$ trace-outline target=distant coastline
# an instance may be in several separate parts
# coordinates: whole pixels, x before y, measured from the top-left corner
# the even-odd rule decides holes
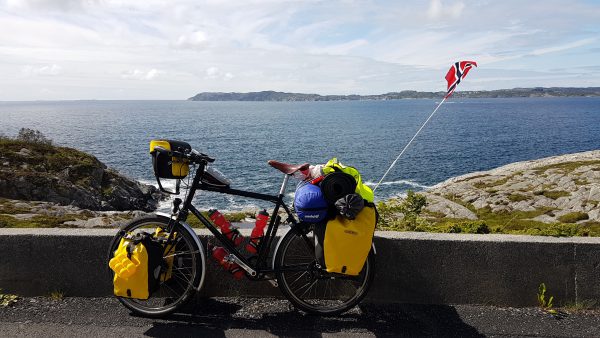
[[[266,91],[242,93],[234,92],[203,92],[189,98],[190,101],[346,101],[379,100],[418,99],[438,99],[443,97],[446,92],[423,92],[408,90],[403,91],[374,95],[327,95]],[[552,87],[548,88],[538,87],[533,88],[522,88],[504,89],[485,91],[458,91],[453,94],[453,98],[500,98],[523,97],[600,97],[600,87],[587,87],[583,88],[561,87]]]

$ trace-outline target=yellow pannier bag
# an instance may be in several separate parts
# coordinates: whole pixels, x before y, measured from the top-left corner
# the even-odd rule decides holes
[[[358,194],[366,201],[372,203],[374,200],[374,194],[371,188],[366,185],[362,183],[362,179],[359,171],[355,168],[350,166],[346,166],[339,162],[337,158],[333,158],[324,165],[322,170],[325,175],[338,171],[339,172],[343,172],[352,176],[356,181],[357,185],[355,191]]]
[[[327,222],[323,244],[325,266],[328,272],[345,274],[354,276],[359,274],[365,263],[371,249],[372,241],[377,220],[376,209],[371,206],[365,206],[358,214],[354,221],[339,215],[334,219]]]
[[[164,251],[163,258],[166,265],[166,270],[162,272],[160,278],[161,282],[165,282],[171,279],[172,275],[174,261],[175,255],[174,257],[175,251],[175,243],[167,245]],[[163,230],[162,228],[158,227],[155,232],[154,237],[157,238],[161,237],[166,239],[168,237],[168,233]],[[173,239],[177,238],[177,234],[175,231],[173,234]]]
[[[172,265],[173,259],[166,270],[161,275],[162,259],[165,250],[159,242],[153,239],[152,235],[145,233],[134,235],[128,235],[122,238],[113,257],[109,262],[109,267],[114,271],[113,283],[115,296],[122,297],[140,299],[148,299],[151,294],[155,291],[159,284],[159,279],[163,281],[171,277]],[[167,252],[171,251],[175,248],[167,248]]]

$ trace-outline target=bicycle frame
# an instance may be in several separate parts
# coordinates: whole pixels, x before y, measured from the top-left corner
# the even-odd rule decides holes
[[[295,218],[289,208],[283,200],[284,195],[291,175],[284,174],[285,176],[278,195],[271,195],[241,190],[234,189],[227,187],[217,187],[201,182],[206,164],[201,163],[195,174],[191,187],[176,218],[171,218],[171,222],[185,222],[190,212],[203,224],[228,251],[232,255],[233,261],[238,264],[247,272],[250,277],[254,277],[259,280],[264,274],[278,272],[274,268],[262,268],[269,265],[263,265],[268,257],[282,217],[278,215],[280,208],[283,208],[288,216],[287,222],[292,223],[291,227],[294,228],[300,224]],[[269,224],[260,244],[257,258],[254,264],[244,257],[231,241],[208,219],[192,204],[193,199],[197,190],[209,191],[246,197],[271,202],[275,204],[274,209],[269,221]],[[284,270],[291,270],[304,271],[306,267],[289,267]],[[177,223],[173,223],[170,227]]]

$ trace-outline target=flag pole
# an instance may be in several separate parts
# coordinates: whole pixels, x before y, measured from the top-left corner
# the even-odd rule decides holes
[[[440,107],[445,101],[447,99],[448,95],[447,94],[434,110],[427,119],[421,126],[418,130],[402,150],[395,160],[393,161],[391,165],[380,180],[379,181],[373,190],[374,193],[390,171],[394,166],[398,160],[404,153],[415,139],[421,131],[437,111]]]

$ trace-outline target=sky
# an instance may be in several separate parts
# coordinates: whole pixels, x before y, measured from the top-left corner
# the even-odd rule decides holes
[[[184,99],[204,91],[243,92],[267,90],[325,94],[378,94],[403,90],[442,91],[446,89],[444,76],[450,65],[459,60],[473,60],[479,63],[457,90],[484,90],[521,87],[600,86],[600,1],[557,0],[535,1],[454,1],[450,0],[392,1],[280,1],[258,0],[233,1],[201,0],[0,0],[0,100],[147,99]]]

